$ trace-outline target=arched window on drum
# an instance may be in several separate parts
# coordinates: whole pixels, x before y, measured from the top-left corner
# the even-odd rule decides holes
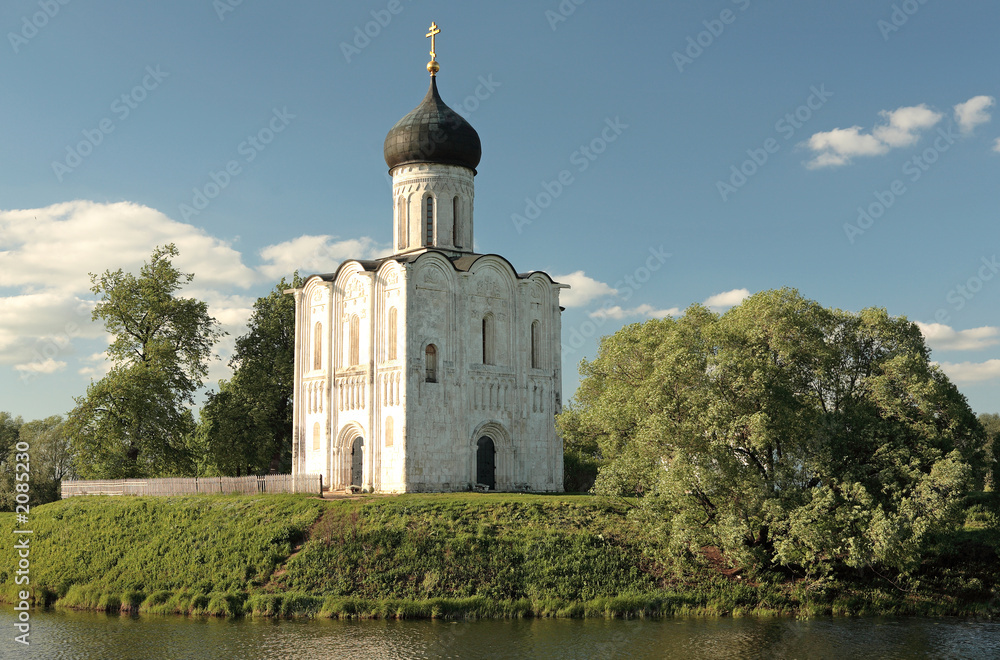
[[[438,382],[437,379],[437,350],[435,344],[428,344],[425,350],[425,382],[434,383]]]

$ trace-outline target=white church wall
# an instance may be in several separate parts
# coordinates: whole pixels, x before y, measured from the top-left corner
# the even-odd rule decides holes
[[[456,227],[459,246],[466,250],[472,251],[473,198],[474,190],[473,173],[466,168],[452,165],[419,163],[398,166],[392,171],[394,208],[394,239],[397,252],[416,249],[426,246],[427,216],[426,198],[430,196],[434,198],[433,213],[432,245],[442,247],[456,247]],[[406,236],[406,245],[402,246],[399,241],[401,235]],[[455,211],[457,207],[459,214],[459,222],[455,223]],[[400,222],[404,223],[404,229],[400,230]]]
[[[407,489],[424,491],[461,490],[476,482],[476,443],[482,428],[488,428],[497,448],[497,488],[505,490],[561,490],[562,451],[551,419],[558,394],[555,379],[560,375],[550,360],[558,358],[558,290],[543,274],[527,282],[518,280],[506,261],[493,255],[480,258],[469,273],[457,273],[440,254],[432,253],[419,258],[411,267],[413,280],[407,312],[408,350],[411,354],[407,377]],[[531,321],[540,321],[539,354],[546,356],[536,369],[530,367]],[[438,356],[436,383],[427,383],[425,346],[435,343]],[[492,315],[492,352],[487,357],[492,364],[483,364],[483,317]]]
[[[422,255],[410,268],[406,319],[407,369],[406,418],[407,490],[433,491],[462,489],[456,482],[464,473],[455,451],[460,426],[454,422],[462,419],[461,391],[456,362],[460,354],[459,339],[455,326],[456,312],[455,306],[456,274],[450,262],[439,253]],[[428,347],[434,347],[429,365]]]
[[[486,433],[494,442],[496,453],[496,488],[500,490],[524,489],[523,470],[521,464],[521,435],[516,423],[523,411],[515,361],[517,354],[517,308],[515,294],[517,280],[508,263],[499,257],[488,255],[478,259],[463,279],[463,297],[465,304],[463,324],[467,338],[465,359],[467,366],[467,437],[464,444],[470,449],[468,458],[470,481],[476,482],[476,442]]]
[[[333,283],[311,278],[300,295],[297,362],[300,374],[296,387],[296,423],[300,454],[297,470],[324,473],[325,483],[339,490],[351,483],[353,437],[364,437],[362,488],[386,492],[463,490],[476,481],[476,442],[485,427],[496,444],[497,489],[511,490],[559,491],[562,483],[562,449],[552,421],[561,404],[559,287],[540,272],[519,280],[505,260],[492,254],[478,258],[468,273],[456,272],[447,257],[433,251],[406,265],[389,259],[373,274],[357,263],[346,262]],[[492,364],[483,364],[483,319],[488,313],[494,319]],[[436,346],[436,383],[427,383],[426,346],[432,343]],[[315,323],[322,323],[320,369],[315,369]],[[395,308],[397,349],[391,358],[389,318]],[[539,323],[535,364],[532,360],[531,324]],[[317,423],[320,430],[318,445],[313,441]],[[357,318],[356,335],[352,337],[352,320]],[[392,427],[388,443],[386,435],[390,418]]]
[[[300,323],[296,335],[299,382],[296,389],[296,395],[302,404],[296,407],[297,422],[298,460],[302,471],[327,475],[326,459],[330,436],[329,378],[330,372],[330,315],[333,303],[329,286],[318,277],[307,283],[299,302]]]
[[[358,262],[347,262],[340,269],[334,282],[337,299],[334,312],[335,351],[333,355],[336,376],[332,392],[337,413],[331,453],[331,481],[344,487],[356,482],[363,489],[373,489],[373,451],[375,447],[373,434],[376,430],[372,415],[373,391],[370,378],[372,357],[373,287],[372,277]],[[355,478],[352,453],[356,436],[362,438],[362,457],[360,478]]]
[[[386,492],[402,492],[406,491],[405,474],[406,444],[405,440],[406,426],[404,407],[406,389],[405,368],[407,352],[406,337],[406,272],[396,261],[386,261],[375,274],[377,297],[376,308],[379,321],[375,337],[376,351],[375,403],[373,416],[378,425],[378,432],[373,435],[373,443],[378,442],[380,460],[376,469],[378,490]]]

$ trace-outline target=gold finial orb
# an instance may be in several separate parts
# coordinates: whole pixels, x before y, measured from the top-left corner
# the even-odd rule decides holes
[[[433,78],[440,69],[440,67],[436,60],[436,37],[441,31],[436,24],[436,22],[432,22],[429,32],[424,36],[431,39],[431,51],[430,49],[431,60],[427,65],[427,69]]]

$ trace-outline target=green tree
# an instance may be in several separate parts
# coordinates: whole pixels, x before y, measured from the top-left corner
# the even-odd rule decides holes
[[[0,466],[0,511],[13,511],[14,499],[15,468],[13,460],[15,446],[20,436],[20,430],[24,423],[21,417],[15,417],[8,412],[0,411],[0,458],[3,462]]]
[[[295,307],[294,298],[283,293],[288,289],[301,287],[303,282],[296,271],[290,284],[283,278],[267,296],[258,298],[248,322],[248,332],[237,339],[230,365],[235,372],[231,380],[219,382],[219,391],[209,393],[207,403],[202,407],[198,433],[198,441],[204,453],[202,471],[227,475],[264,474],[273,466],[282,471],[289,470],[291,464],[292,400],[294,383]]]
[[[0,456],[6,456],[10,451],[18,440],[20,427],[22,426],[24,420],[20,417],[14,417],[9,412],[0,411]]]
[[[178,253],[174,244],[156,248],[137,276],[119,270],[98,276],[91,273],[92,291],[102,297],[93,313],[93,320],[102,320],[114,339],[106,351],[114,365],[108,375],[88,387],[86,396],[79,397],[69,417],[69,431],[73,441],[76,471],[85,478],[124,478],[190,474],[194,468],[188,443],[195,427],[190,408],[194,394],[206,376],[213,345],[222,334],[215,319],[209,316],[207,303],[175,294],[195,276],[177,271],[171,261]]]
[[[27,452],[20,452],[12,445],[0,470],[0,510],[13,511],[15,504],[15,495],[17,454],[26,453],[29,457],[29,493],[31,506],[59,500],[61,496],[61,480],[71,476],[71,449],[63,418],[59,416],[52,416],[42,420],[35,420],[22,424],[19,430],[17,441],[27,443],[28,448]]]
[[[984,451],[987,468],[986,484],[992,491],[997,489],[998,464],[1000,466],[1000,414],[992,413],[984,413],[979,416],[979,420],[985,430],[986,440],[984,444]]]
[[[596,360],[583,364],[578,401],[564,414],[574,421],[560,426],[594,438],[606,462],[594,489],[605,494],[642,495],[637,513],[665,534],[676,551],[692,556],[703,546],[715,545],[743,564],[764,567],[779,564],[821,572],[840,562],[857,567],[913,568],[928,535],[959,523],[963,494],[982,471],[982,429],[963,397],[930,360],[918,327],[881,309],[867,309],[858,314],[826,309],[790,289],[758,293],[720,317],[697,305],[678,318],[630,326],[603,340]]]

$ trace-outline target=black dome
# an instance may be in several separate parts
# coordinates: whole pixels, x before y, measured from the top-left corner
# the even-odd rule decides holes
[[[388,133],[384,142],[384,158],[390,170],[399,165],[411,163],[433,163],[463,166],[475,171],[481,159],[482,152],[480,139],[475,129],[463,118],[444,103],[437,90],[436,79],[432,75],[429,89],[423,101],[412,111],[401,119]]]

